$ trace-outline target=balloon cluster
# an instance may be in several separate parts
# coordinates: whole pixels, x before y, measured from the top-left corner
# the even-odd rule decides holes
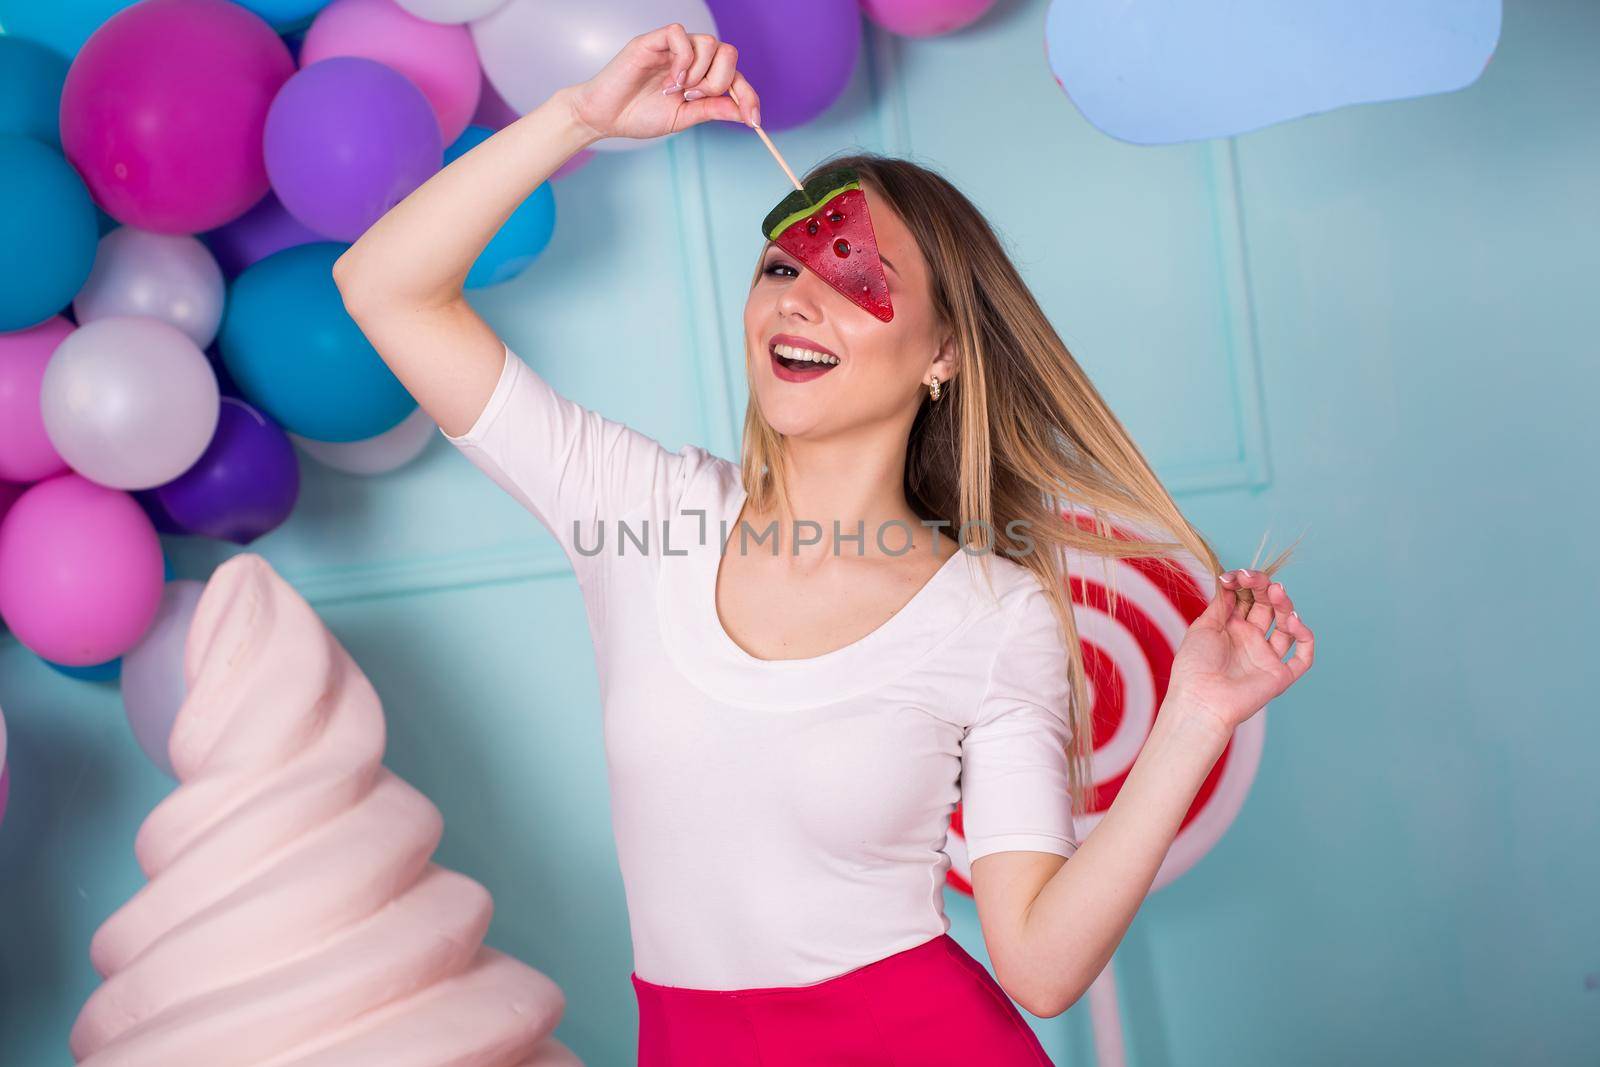
[[[675,21],[735,44],[771,130],[811,121],[843,94],[861,50],[863,14],[892,32],[924,36],[973,22],[994,0],[150,0],[47,4],[0,1],[0,241],[8,252],[0,262],[0,619],[25,647],[73,678],[118,679],[141,746],[166,770],[165,735],[183,695],[182,644],[201,582],[173,581],[158,534],[210,537],[246,545],[286,522],[300,494],[297,449],[348,474],[378,474],[408,463],[432,440],[434,427],[349,317],[330,274],[334,260],[380,216],[443,167],[561,88],[589,78],[635,34]],[[556,197],[544,182],[518,207],[484,249],[465,280],[468,289],[500,284],[524,271],[552,241]],[[596,156],[586,150],[554,175],[563,179]],[[600,152],[643,148],[644,141],[600,142]],[[794,47],[796,23],[817,46]]]

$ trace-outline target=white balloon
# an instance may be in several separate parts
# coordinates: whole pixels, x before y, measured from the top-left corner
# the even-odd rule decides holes
[[[195,236],[160,234],[120,225],[100,238],[91,272],[72,303],[75,317],[80,324],[113,316],[134,315],[159,319],[178,327],[203,349],[215,339],[223,314],[225,287],[224,275],[209,249]]]
[[[214,369],[191,337],[166,321],[136,316],[113,316],[82,325],[61,341],[47,363],[40,387],[40,406],[45,432],[55,449],[74,471],[93,481],[116,489],[141,489],[163,484],[188,470],[209,446],[220,418],[220,390]]]
[[[359,475],[378,475],[394,470],[412,461],[426,448],[437,430],[437,425],[423,408],[418,407],[411,415],[389,430],[369,438],[350,442],[324,442],[289,433],[290,439],[314,459],[326,466],[347,473]]]
[[[600,71],[631,38],[671,23],[681,23],[688,33],[717,34],[715,23],[704,0],[585,0],[581,4],[544,0],[511,0],[489,15],[468,24],[486,77],[507,103],[524,115],[562,88],[587,81]],[[590,147],[602,151],[625,151],[641,148],[665,139],[605,138]]]
[[[417,17],[429,21],[446,24],[459,24],[483,17],[490,13],[507,0],[396,0],[398,6]]]
[[[176,778],[168,748],[172,726],[186,696],[185,658],[186,640],[198,601],[206,583],[188,579],[166,582],[156,616],[137,646],[123,654],[120,681],[121,694],[128,721],[138,744],[155,765],[167,775]]]

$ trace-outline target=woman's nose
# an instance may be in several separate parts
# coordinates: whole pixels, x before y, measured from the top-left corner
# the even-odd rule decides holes
[[[802,270],[799,275],[783,288],[778,300],[778,311],[784,316],[798,316],[814,321],[818,317],[822,295],[818,287],[825,289],[826,285],[810,270]]]

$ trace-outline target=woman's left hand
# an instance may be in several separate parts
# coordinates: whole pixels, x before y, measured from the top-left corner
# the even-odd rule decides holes
[[[1219,579],[1217,593],[1204,612],[1193,621],[1175,654],[1167,695],[1187,710],[1214,719],[1221,729],[1230,732],[1295,683],[1313,665],[1314,635],[1299,616],[1283,586],[1259,571],[1242,570],[1224,573]],[[1255,601],[1249,608],[1242,604],[1235,591],[1250,588]],[[1282,658],[1293,644],[1295,653],[1286,661]],[[1269,637],[1266,631],[1275,620],[1277,626]]]

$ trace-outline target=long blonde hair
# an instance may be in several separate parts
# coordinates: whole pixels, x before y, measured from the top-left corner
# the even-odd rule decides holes
[[[1067,757],[1073,811],[1084,814],[1091,799],[1093,731],[1082,650],[1068,591],[1065,549],[1101,558],[1112,613],[1118,597],[1111,559],[1192,556],[1218,577],[1224,570],[1207,540],[1185,519],[1141,452],[1051,325],[981,212],[946,178],[909,160],[859,152],[824,160],[805,176],[849,166],[905,220],[930,268],[933,301],[943,327],[954,333],[959,368],[936,404],[925,396],[910,431],[904,485],[909,504],[924,520],[943,520],[962,544],[975,552],[996,551],[1032,571],[1051,598],[1069,657],[1072,738]],[[789,509],[785,439],[766,422],[752,386],[744,423],[741,477],[755,513]],[[1292,545],[1270,563],[1250,568],[1274,574],[1294,550]],[[1018,519],[1034,543],[1028,545],[1011,534]]]

